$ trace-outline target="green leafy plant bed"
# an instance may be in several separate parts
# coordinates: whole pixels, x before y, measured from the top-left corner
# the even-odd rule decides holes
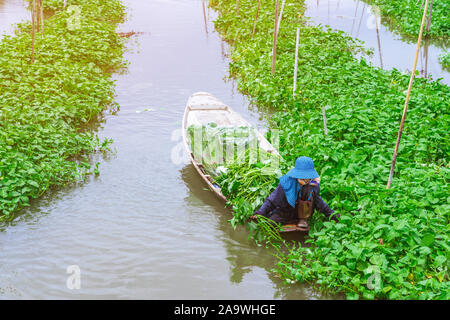
[[[371,5],[375,5],[380,9],[380,13],[384,16],[390,18],[390,29],[410,35],[418,36],[420,30],[425,2],[425,0],[363,0]],[[448,13],[450,10],[450,3],[446,0],[433,0],[431,21],[429,30],[426,29],[427,21],[425,22],[424,35],[434,38],[448,38],[450,35],[450,24],[448,21]],[[427,14],[427,20],[430,10],[428,7]]]
[[[107,150],[110,140],[101,141],[89,130],[85,129],[87,124],[97,120],[100,113],[106,108],[114,110],[118,107],[113,98],[114,83],[110,74],[126,65],[123,60],[124,42],[116,33],[116,25],[125,19],[125,8],[119,1],[83,0],[68,0],[66,9],[62,8],[64,1],[44,1],[45,10],[53,9],[53,14],[44,22],[44,32],[36,33],[34,63],[31,58],[32,50],[31,22],[19,24],[14,36],[4,36],[0,42],[0,220],[12,218],[14,211],[29,204],[30,198],[35,198],[53,186],[61,186],[71,182],[78,181],[91,172],[86,155],[97,150]],[[92,172],[98,173],[98,163]]]
[[[319,26],[308,26],[303,1],[286,1],[277,41],[275,72],[272,76],[272,54],[275,1],[262,1],[254,36],[252,34],[257,8],[254,1],[239,0],[239,17],[236,13],[236,0],[214,0],[209,3],[220,14],[215,22],[216,29],[231,46],[230,76],[236,79],[239,90],[247,95],[257,104],[278,110],[269,118],[269,126],[279,133],[280,153],[285,162],[280,162],[280,169],[284,173],[294,165],[296,157],[303,155],[312,157],[321,177],[321,195],[334,210],[342,215],[340,222],[327,221],[322,214],[313,215],[306,247],[288,247],[278,265],[277,270],[288,282],[312,282],[323,290],[346,294],[348,298],[415,299],[449,299],[450,285],[448,273],[449,243],[449,131],[450,89],[446,85],[423,78],[415,79],[391,189],[386,189],[386,185],[410,76],[395,70],[383,70],[368,63],[365,58],[367,52],[361,44],[344,33]],[[235,164],[219,179],[233,207],[233,224],[244,224],[277,185],[279,175],[262,176],[254,164]],[[297,27],[300,28],[297,87],[293,98],[293,78]],[[324,135],[323,107],[326,113],[328,134]],[[250,231],[258,228],[253,222],[246,224]]]

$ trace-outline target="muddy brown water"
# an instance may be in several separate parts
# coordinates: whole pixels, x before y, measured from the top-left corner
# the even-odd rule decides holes
[[[209,191],[192,166],[183,160],[180,131],[182,116],[188,97],[197,90],[210,92],[237,111],[258,128],[264,129],[263,112],[250,105],[247,99],[238,93],[233,82],[224,80],[228,70],[227,47],[213,29],[214,11],[205,8],[206,26],[201,0],[126,0],[130,19],[118,30],[125,33],[138,32],[131,36],[125,57],[130,63],[127,73],[115,75],[117,100],[121,109],[115,116],[106,112],[97,129],[99,136],[114,139],[113,152],[105,156],[95,155],[91,161],[100,161],[100,175],[80,184],[49,192],[20,213],[14,221],[0,226],[0,299],[335,299],[339,296],[326,296],[316,293],[307,285],[286,285],[271,271],[277,261],[265,248],[257,247],[247,239],[247,230],[240,228],[234,230],[228,221],[231,217],[230,211]],[[30,18],[23,0],[0,0],[0,34],[12,34],[11,24]],[[384,55],[392,44],[387,39],[388,31],[382,31]],[[72,282],[73,270],[80,270],[79,287]],[[323,19],[323,15],[310,8],[307,12]],[[395,44],[403,47],[402,40],[394,40]],[[289,239],[300,240],[299,236],[289,235]],[[331,16],[330,21],[340,21],[338,17]],[[386,58],[385,68],[391,66]]]

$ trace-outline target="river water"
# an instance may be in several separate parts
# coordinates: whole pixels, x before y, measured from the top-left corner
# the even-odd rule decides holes
[[[396,31],[392,33],[389,29],[390,24],[388,18],[380,16],[379,9],[375,6],[369,6],[364,1],[354,0],[306,0],[307,9],[306,14],[311,20],[313,24],[317,24],[328,25],[332,28],[344,31],[353,37],[363,41],[365,47],[373,49],[373,55],[368,59],[373,65],[387,69],[395,68],[401,71],[408,71],[412,70],[417,44],[417,37],[401,35]],[[422,77],[427,76],[435,80],[442,78],[442,83],[450,84],[450,73],[444,69],[438,60],[439,55],[449,48],[448,41],[440,40],[434,40],[424,39],[420,50],[417,69]]]
[[[47,193],[28,208],[21,211],[13,222],[0,226],[0,299],[306,299],[341,298],[319,295],[306,285],[286,285],[270,271],[277,261],[265,248],[257,247],[247,239],[247,233],[243,228],[233,229],[229,223],[231,212],[211,193],[191,165],[182,161],[180,129],[184,109],[189,95],[198,91],[210,92],[240,113],[251,123],[260,128],[264,128],[263,114],[238,93],[233,82],[224,80],[228,70],[227,47],[213,30],[212,22],[217,15],[198,0],[126,0],[130,19],[119,28],[124,32],[134,31],[140,34],[131,39],[125,57],[130,63],[127,73],[115,75],[117,100],[121,110],[115,115],[107,113],[97,129],[99,136],[113,139],[113,152],[105,156],[93,156],[93,162],[100,161],[100,175],[80,184]],[[10,25],[29,17],[22,0],[0,0],[0,34],[12,33]],[[79,289],[67,283],[78,270],[81,278]],[[300,240],[296,235],[288,235],[293,239]]]

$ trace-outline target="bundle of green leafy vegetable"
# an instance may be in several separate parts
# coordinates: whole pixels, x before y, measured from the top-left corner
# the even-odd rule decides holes
[[[213,177],[221,174],[219,167],[224,168],[229,165],[234,163],[240,159],[239,155],[251,148],[257,152],[258,142],[255,129],[250,127],[242,126],[238,127],[230,126],[217,126],[217,123],[212,122],[206,125],[192,125],[187,128],[189,144],[196,159],[200,160],[207,172]]]
[[[448,273],[449,261],[449,156],[450,88],[439,82],[421,78],[415,79],[391,189],[385,189],[410,76],[395,70],[383,70],[369,64],[364,57],[365,49],[356,41],[343,32],[317,26],[308,25],[303,1],[286,1],[278,37],[275,76],[271,72],[275,1],[261,2],[254,38],[252,32],[257,9],[252,0],[239,0],[239,16],[236,15],[235,0],[215,0],[210,3],[220,13],[214,25],[225,40],[231,44],[230,73],[238,82],[238,89],[249,96],[255,104],[279,109],[269,120],[271,128],[279,130],[281,155],[289,166],[294,166],[296,157],[303,155],[312,157],[321,178],[321,195],[334,210],[340,213],[342,218],[339,223],[328,221],[321,215],[313,215],[307,246],[292,250],[278,264],[280,274],[289,281],[313,282],[323,290],[346,293],[348,298],[433,299],[449,299],[450,285]],[[233,180],[238,181],[254,168],[250,166],[244,170],[240,167],[229,168],[223,179],[228,184],[234,212],[233,223],[243,223],[250,214],[260,206],[276,185],[277,181],[275,174],[265,182],[259,174],[252,174],[254,181],[252,194],[242,193],[241,188],[233,187]],[[296,31],[298,26],[300,31],[297,89],[295,97],[292,96]],[[328,135],[324,136],[322,107],[326,107]]]
[[[106,1],[96,0],[67,0],[68,7],[76,4],[79,8],[80,18],[75,28],[68,28],[68,21],[73,18],[74,11],[70,12],[63,8],[64,1],[44,1],[45,9],[55,10],[50,18],[45,20],[44,33],[36,33],[35,62],[31,61],[32,36],[30,22],[19,24],[14,36],[4,36],[0,42],[0,220],[13,218],[12,213],[18,209],[29,204],[30,198],[36,198],[50,188],[81,180],[89,171],[90,165],[83,155],[107,148],[110,140],[101,141],[91,131],[86,129],[87,124],[96,124],[101,118],[101,112],[106,108],[116,109],[117,105],[114,101],[114,84],[110,74],[125,65],[123,60],[124,42],[116,32],[117,23],[124,20],[125,16],[124,6],[117,0]]]

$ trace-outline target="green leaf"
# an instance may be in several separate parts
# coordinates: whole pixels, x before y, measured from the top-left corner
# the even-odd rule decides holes
[[[28,184],[37,188],[39,188],[39,184],[36,182],[32,180],[28,180],[27,182]]]
[[[439,267],[444,264],[447,260],[447,258],[445,256],[441,255],[439,256],[437,256],[434,260],[434,265],[437,267]]]
[[[434,241],[435,237],[435,234],[433,233],[428,233],[424,235],[422,239],[422,245],[427,246],[427,247],[431,245]]]

